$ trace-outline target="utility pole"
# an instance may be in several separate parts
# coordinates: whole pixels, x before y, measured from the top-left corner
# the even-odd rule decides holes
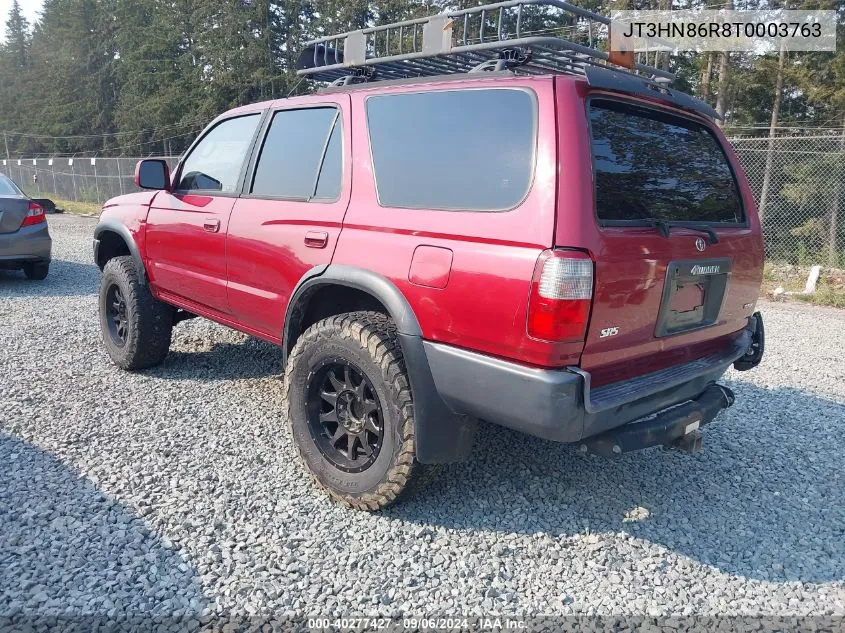
[[[7,136],[6,132],[4,131],[3,133],[5,149],[6,153],[7,161],[10,157]]]

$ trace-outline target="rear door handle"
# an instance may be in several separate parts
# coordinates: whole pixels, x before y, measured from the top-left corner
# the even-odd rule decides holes
[[[316,248],[325,248],[328,243],[328,233],[320,231],[308,231],[305,235],[304,242],[307,247]]]
[[[219,230],[220,226],[220,219],[211,219],[209,220],[205,220],[203,224],[204,230],[210,232],[215,233]]]

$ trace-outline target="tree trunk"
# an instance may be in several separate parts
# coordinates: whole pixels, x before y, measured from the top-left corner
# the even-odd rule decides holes
[[[758,212],[761,222],[763,221],[770,186],[774,147],[774,141],[778,120],[782,96],[783,73],[785,58],[785,49],[782,47],[779,54],[778,66],[771,119],[769,133],[769,137],[763,181]]]
[[[667,51],[661,55],[661,59],[660,68],[665,71],[669,72],[670,62],[670,53]],[[660,2],[661,10],[667,11],[671,11],[673,7],[673,0],[667,0],[664,2]]]
[[[725,121],[724,120],[727,108],[727,92],[729,69],[729,51],[723,51],[720,56],[719,69],[719,80],[717,101],[716,106],[716,110],[720,117],[719,125],[724,127]],[[733,10],[733,0],[728,0],[725,8],[728,10]]]
[[[706,57],[706,65],[701,77],[700,96],[702,100],[707,101],[710,96],[710,85],[713,67],[713,62],[714,56],[712,52],[705,53]]]
[[[845,163],[845,114],[841,120],[842,130],[840,135],[839,152],[836,158],[836,167],[834,171],[834,178],[832,195],[830,207],[829,239],[828,250],[828,264],[832,267],[838,267],[837,235],[838,231],[838,217],[841,189],[841,183],[843,176],[843,163]]]

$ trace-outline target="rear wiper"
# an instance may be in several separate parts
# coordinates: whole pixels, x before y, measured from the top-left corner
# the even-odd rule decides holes
[[[649,218],[642,221],[647,225],[656,228],[665,239],[669,237],[671,228],[686,228],[695,231],[699,231],[705,233],[709,236],[711,245],[719,242],[717,234],[711,227],[703,226],[694,226],[679,222],[675,222],[653,218]]]

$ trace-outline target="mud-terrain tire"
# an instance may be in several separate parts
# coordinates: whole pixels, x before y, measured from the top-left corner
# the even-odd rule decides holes
[[[365,511],[376,511],[391,505],[399,498],[418,488],[410,483],[437,469],[416,462],[414,411],[411,389],[395,325],[388,316],[376,312],[352,312],[331,317],[314,324],[301,335],[291,352],[285,368],[285,401],[287,421],[304,468],[330,497],[344,506]]]
[[[141,284],[134,260],[129,256],[120,256],[109,260],[103,270],[99,293],[99,316],[102,339],[112,361],[119,367],[126,370],[137,370],[151,367],[161,363],[168,353],[171,341],[174,308],[155,299],[147,286]]]
[[[43,280],[48,276],[49,270],[49,262],[42,262],[32,263],[28,262],[23,264],[23,271],[27,279],[32,280]]]

